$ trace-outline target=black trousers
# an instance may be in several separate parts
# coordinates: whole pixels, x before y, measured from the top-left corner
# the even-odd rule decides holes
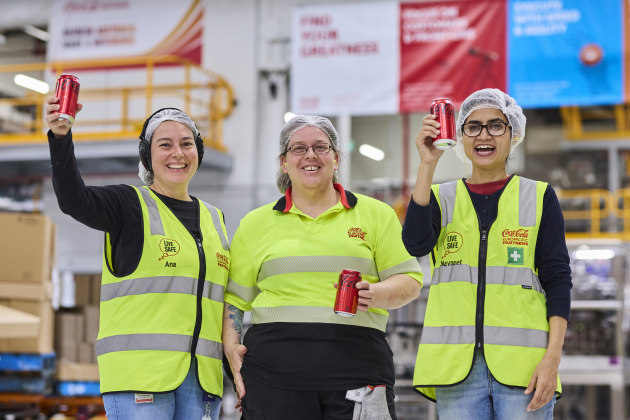
[[[249,379],[243,371],[246,393],[242,400],[243,420],[352,420],[355,402],[345,398],[347,391],[311,391],[289,390],[274,388]],[[394,396],[392,392],[388,391],[387,396],[388,409],[393,420],[397,419],[395,409]]]

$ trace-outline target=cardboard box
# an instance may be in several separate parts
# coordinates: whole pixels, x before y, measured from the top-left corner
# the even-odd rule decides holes
[[[78,354],[77,361],[80,363],[96,363],[95,347],[92,343],[80,342],[78,346]]]
[[[40,328],[37,336],[33,338],[8,338],[0,339],[0,352],[44,353],[48,353],[53,352],[54,311],[49,301],[32,301],[13,299],[5,301],[5,305],[9,307],[28,314],[37,316],[40,320]]]
[[[95,305],[99,305],[100,303],[101,282],[102,278],[102,274],[93,274],[91,278],[90,304]]]
[[[55,349],[57,356],[59,360],[65,360],[74,362],[78,362],[78,348],[79,342],[74,340],[60,339],[55,340]]]
[[[92,276],[83,274],[74,274],[75,286],[75,306],[80,307],[90,304],[92,281]]]
[[[34,282],[39,283],[50,280],[52,267],[54,263],[54,225],[48,216],[40,214],[28,213],[0,213],[0,232],[2,232],[3,242],[2,252],[0,252],[0,281],[17,282]]]
[[[41,326],[41,321],[39,317],[2,305],[0,305],[0,337],[5,338],[36,337]]]
[[[84,315],[80,312],[58,311],[55,315],[55,341],[73,341],[77,343],[82,341],[84,326]]]
[[[57,372],[56,376],[58,380],[63,381],[99,381],[98,366],[94,363],[89,364],[72,362],[64,360],[59,360],[57,366]]]
[[[29,300],[42,301],[50,301],[52,295],[53,287],[52,282],[48,281],[43,281],[42,283],[20,282],[2,282],[0,285],[0,298]]]
[[[97,339],[99,328],[99,324],[100,306],[94,305],[88,305],[83,308],[84,320],[84,333],[82,339],[84,342],[95,344]]]

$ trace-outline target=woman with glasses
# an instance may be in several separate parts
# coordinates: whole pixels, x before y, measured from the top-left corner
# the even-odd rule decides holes
[[[483,89],[472,94],[463,101],[457,121],[457,154],[473,167],[469,178],[431,185],[437,163],[444,152],[433,147],[432,139],[437,138],[439,125],[434,115],[427,115],[416,141],[421,160],[416,183],[403,228],[403,241],[411,254],[417,256],[430,255],[432,278],[424,324],[413,380],[414,388],[424,396],[436,402],[440,420],[470,419],[487,420],[552,419],[555,398],[561,391],[558,371],[570,307],[571,272],[564,234],[564,221],[557,197],[549,184],[507,174],[507,159],[524,137],[526,118],[514,99],[497,89]]]
[[[385,338],[388,310],[402,306],[419,296],[423,277],[418,262],[405,249],[400,237],[401,227],[394,210],[383,202],[345,190],[337,181],[339,135],[329,120],[319,116],[296,116],[284,125],[280,135],[278,186],[284,196],[277,201],[252,211],[242,219],[231,244],[230,277],[226,293],[223,338],[224,350],[230,363],[245,419],[352,419],[355,410],[362,412],[363,418],[395,419],[393,387],[394,373],[392,353]],[[361,272],[357,315],[350,318],[337,315],[333,310],[339,273],[346,269]],[[240,345],[243,311],[252,311],[252,324]]]

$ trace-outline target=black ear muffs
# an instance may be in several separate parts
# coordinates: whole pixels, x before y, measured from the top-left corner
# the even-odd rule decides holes
[[[146,139],[146,131],[149,123],[153,116],[162,111],[169,109],[184,112],[177,108],[165,107],[167,108],[162,108],[156,111],[147,118],[144,123],[139,138],[139,156],[142,163],[146,170],[152,171],[150,146],[150,139]],[[199,132],[195,136],[195,144],[197,148],[198,156],[198,168],[200,167],[204,153],[204,144]]]

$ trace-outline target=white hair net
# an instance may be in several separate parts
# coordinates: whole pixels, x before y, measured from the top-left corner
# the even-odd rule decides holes
[[[150,186],[153,184],[154,178],[154,174],[153,172],[146,169],[142,163],[143,162],[139,162],[138,165],[139,170],[138,175],[139,177],[145,185]]]
[[[458,116],[456,124],[456,132],[458,141],[455,148],[458,157],[466,163],[470,163],[469,159],[465,156],[462,140],[462,126],[473,111],[480,109],[491,108],[499,109],[506,117],[511,128],[511,144],[510,155],[523,140],[525,135],[526,118],[521,108],[514,99],[499,89],[489,88],[485,88],[477,91],[468,96],[462,103]]]
[[[295,132],[305,127],[310,126],[318,128],[325,132],[329,138],[335,152],[339,151],[339,137],[338,133],[330,120],[324,117],[311,115],[297,115],[286,122],[281,131],[279,141],[280,153],[279,157],[284,156],[287,152],[288,144],[290,139]],[[280,169],[277,175],[277,186],[282,194],[291,186],[291,181],[288,175]],[[337,170],[335,172],[333,182],[337,182],[338,178]]]
[[[195,138],[199,133],[199,131],[191,118],[181,110],[173,108],[166,108],[152,115],[145,129],[144,137],[150,145],[151,144],[152,136],[159,125],[166,121],[174,121],[182,123],[190,128]],[[144,168],[144,165],[140,161],[138,175],[144,184],[148,186],[152,185],[154,176],[153,172]]]

